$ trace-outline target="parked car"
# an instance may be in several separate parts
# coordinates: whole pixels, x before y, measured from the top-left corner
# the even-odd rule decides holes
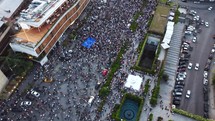
[[[207,78],[208,76],[208,72],[206,71],[205,70],[203,76],[204,74],[204,78]]]
[[[186,58],[180,58],[179,61],[186,61],[186,62],[190,60]]]
[[[208,112],[209,110],[209,104],[205,103],[204,104],[204,112]]]
[[[185,86],[181,85],[175,85],[175,89],[179,88],[183,88]]]
[[[173,101],[181,101],[181,97],[175,97],[174,96]]]
[[[183,92],[183,88],[178,88],[176,89],[172,90],[175,92]]]
[[[208,88],[209,87],[205,86],[203,88],[203,93],[207,93],[208,92]]]
[[[209,71],[210,67],[210,65],[206,64],[205,69],[204,67],[204,71]]]
[[[204,85],[208,85],[208,79],[204,78],[203,81],[203,83]]]
[[[185,83],[182,81],[177,81],[176,84],[179,85],[183,85],[184,87]]]
[[[203,118],[204,117],[205,118],[209,118],[208,112],[204,112]]]
[[[175,100],[174,102],[173,100],[173,104],[176,105],[180,105],[180,101]]]
[[[185,61],[179,61],[179,65],[183,65],[188,63]]]
[[[205,93],[204,96],[204,101],[208,101],[209,97],[208,98],[208,93]]]

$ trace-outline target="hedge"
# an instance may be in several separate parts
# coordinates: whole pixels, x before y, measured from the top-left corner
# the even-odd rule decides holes
[[[180,109],[175,108],[171,110],[173,110],[173,112],[174,112],[185,116],[196,120],[199,121],[214,121],[211,119],[206,119],[201,116],[193,114],[190,113]]]
[[[106,82],[105,83],[101,88],[99,91],[99,95],[102,99],[102,101],[98,107],[98,112],[101,112],[104,105],[106,101],[106,96],[109,95],[110,91],[110,85],[112,80],[114,76],[114,73],[119,69],[120,69],[121,62],[122,56],[125,52],[127,48],[127,43],[125,43],[121,48],[115,60],[112,65],[111,64],[110,70],[107,76]]]
[[[152,106],[156,106],[159,94],[160,88],[160,81],[162,78],[162,76],[164,72],[164,62],[162,62],[161,68],[159,72],[158,77],[157,83],[154,88],[152,92],[152,96],[150,100],[150,103]]]
[[[139,121],[140,120],[140,116],[142,111],[143,103],[144,105],[144,100],[141,98],[132,94],[128,93],[126,93],[121,101],[120,105],[116,104],[118,105],[115,105],[114,110],[113,108],[112,118],[116,120],[117,121],[121,121],[120,114],[120,112],[124,103],[126,99],[130,99],[136,101],[134,102],[138,102],[139,106],[139,111],[138,109],[137,117],[136,121]]]
[[[99,95],[100,97],[104,97],[108,95],[110,91],[110,87],[109,89],[112,80],[114,76],[114,74],[119,68],[120,70],[122,56],[125,52],[127,47],[127,44],[124,44],[121,48],[117,56],[117,57],[111,66],[111,67],[107,76],[106,82],[105,83],[99,91]]]
[[[148,92],[150,87],[149,83],[150,79],[149,78],[146,82],[143,93],[145,96]]]

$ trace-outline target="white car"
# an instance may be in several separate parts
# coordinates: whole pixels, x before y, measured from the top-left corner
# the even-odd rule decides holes
[[[203,76],[204,74],[204,78],[207,78],[208,76],[208,72],[206,71],[205,70]]]
[[[205,22],[205,26],[208,27],[209,27],[209,23],[207,22]]]
[[[36,97],[39,97],[40,95],[41,94],[36,91],[32,89],[31,88],[31,92],[30,93]]]
[[[21,106],[29,106],[33,103],[32,102],[28,101],[23,101],[22,103],[21,101]]]
[[[204,85],[208,85],[208,79],[204,78],[203,81],[203,83]]]
[[[197,38],[195,37],[193,37],[193,40],[192,40],[194,44],[197,40]]]
[[[214,53],[215,51],[215,49],[213,49],[212,48],[211,53]]]
[[[186,98],[190,98],[191,92],[192,91],[188,90],[187,89]]]
[[[211,11],[213,7],[209,7],[208,10]]]
[[[195,68],[195,70],[199,70],[199,63],[196,63]]]
[[[188,68],[189,70],[192,69],[192,63],[189,63]]]

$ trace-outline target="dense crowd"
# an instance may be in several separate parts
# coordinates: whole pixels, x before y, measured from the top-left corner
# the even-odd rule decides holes
[[[56,46],[53,50],[52,54],[50,54],[48,63],[43,66],[39,66],[34,70],[32,79],[35,84],[40,89],[41,96],[34,101],[32,105],[27,108],[27,110],[17,114],[9,110],[7,111],[6,119],[11,121],[19,120],[23,121],[27,120],[36,121],[41,120],[45,121],[47,120],[51,121],[58,120],[78,121],[83,120],[83,121],[92,120],[92,121],[99,120],[110,120],[111,111],[116,103],[118,103],[123,95],[119,93],[129,72],[132,73],[129,69],[134,64],[137,57],[136,49],[140,40],[142,40],[147,30],[147,23],[156,5],[156,1],[152,0],[147,2],[142,0],[108,0],[107,3],[102,0],[91,0],[91,1],[83,14],[90,14],[89,16],[80,28],[78,28],[76,33],[77,35],[76,39],[69,41],[67,46],[62,46],[62,43]],[[99,82],[104,83],[105,79],[101,74],[102,70],[110,68],[110,64],[114,61],[123,43],[129,42],[129,47],[123,57],[121,69],[116,73],[112,83],[110,95],[109,95],[102,111],[98,113],[97,108],[101,100],[98,95],[98,90],[95,89],[95,85]],[[5,109],[11,106],[8,102],[14,103],[14,101],[19,102],[25,99],[21,95],[19,90],[11,97],[15,98],[6,101],[2,107]],[[129,25],[133,21],[133,17],[136,12],[140,12],[142,13],[138,19],[137,18],[138,27],[135,32],[131,32]],[[96,41],[92,48],[88,49],[80,45],[89,37],[93,37]],[[53,83],[41,83],[47,77],[53,77]],[[89,106],[88,102],[90,95],[95,97],[93,104]],[[130,92],[140,95],[140,93],[133,90],[127,90]],[[69,33],[66,32],[61,39],[67,38]]]

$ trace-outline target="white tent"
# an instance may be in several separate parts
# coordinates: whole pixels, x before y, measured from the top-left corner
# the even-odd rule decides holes
[[[139,91],[142,83],[142,79],[143,81],[142,77],[129,74],[125,84],[124,86],[127,88],[131,88],[135,90]]]

